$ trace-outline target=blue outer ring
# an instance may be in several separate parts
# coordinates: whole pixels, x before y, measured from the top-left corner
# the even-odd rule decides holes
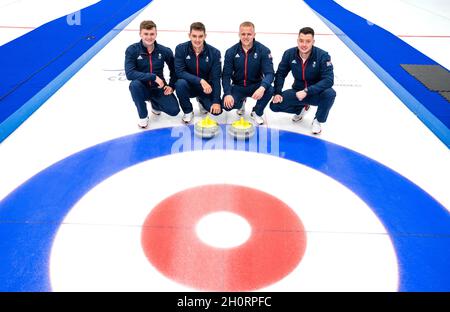
[[[98,184],[120,171],[141,162],[170,154],[173,143],[180,139],[172,133],[188,133],[194,143],[193,127],[177,127],[147,131],[112,140],[86,149],[58,162],[32,177],[0,202],[0,291],[50,291],[49,258],[53,240],[63,219],[77,201]],[[344,147],[305,135],[284,131],[268,129],[269,151],[257,151],[261,153],[270,153],[271,132],[279,131],[279,143],[280,157],[300,163],[325,174],[344,185],[360,197],[376,214],[386,227],[395,247],[399,263],[400,277],[399,291],[450,291],[450,214],[445,208],[420,188],[399,174],[377,162]],[[210,141],[203,141],[203,147],[192,143],[192,150],[213,148],[224,149],[226,140],[215,139],[215,145]],[[257,135],[264,135],[258,127]]]

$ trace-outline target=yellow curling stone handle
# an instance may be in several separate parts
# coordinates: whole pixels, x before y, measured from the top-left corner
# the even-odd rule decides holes
[[[252,124],[246,120],[242,117],[241,116],[240,120],[236,121],[232,123],[232,127],[236,128],[237,129],[241,129],[245,130],[251,128],[252,126]]]
[[[198,125],[203,128],[212,128],[217,126],[217,122],[213,120],[207,115],[205,118],[198,122]]]

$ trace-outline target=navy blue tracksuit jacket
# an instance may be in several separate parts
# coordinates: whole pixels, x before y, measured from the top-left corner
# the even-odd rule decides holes
[[[325,51],[317,47],[313,46],[311,54],[304,65],[299,55],[299,49],[296,47],[289,49],[284,53],[275,75],[275,81],[274,85],[275,89],[275,95],[281,95],[285,79],[289,72],[291,71],[294,78],[292,89],[299,91],[307,88],[309,96],[315,95],[333,86],[334,82],[333,66],[329,54]]]
[[[246,53],[242,47],[241,42],[237,43],[226,51],[225,56],[222,79],[223,90],[225,96],[231,94],[231,82],[235,85],[245,87],[258,84],[268,90],[272,83],[274,78],[274,73],[272,57],[269,49],[261,43],[254,41],[253,47]]]
[[[183,79],[192,84],[201,86],[200,85],[201,78],[209,83],[213,89],[211,97],[212,103],[220,103],[221,88],[220,84],[221,72],[221,54],[219,50],[204,42],[204,50],[197,56],[190,41],[186,42],[178,45],[175,50],[175,71],[178,79]]]
[[[125,72],[128,80],[139,80],[144,82],[154,82],[157,76],[162,79],[166,83],[163,72],[165,62],[167,64],[170,72],[170,80],[168,85],[174,89],[175,89],[176,75],[174,65],[174,58],[172,50],[169,48],[159,44],[155,41],[154,45],[155,45],[154,49],[150,55],[147,50],[147,48],[143,45],[142,40],[139,42],[131,45],[126,49],[125,64]],[[157,83],[152,83],[151,88],[157,88]]]

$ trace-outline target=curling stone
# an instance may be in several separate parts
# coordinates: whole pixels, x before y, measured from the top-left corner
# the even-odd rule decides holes
[[[228,132],[229,134],[237,139],[248,139],[252,137],[255,133],[255,129],[254,125],[246,120],[242,117],[237,121],[233,122],[229,128],[228,127]]]
[[[213,120],[207,114],[207,116],[195,124],[194,131],[197,136],[203,138],[211,138],[215,136],[219,131],[219,127],[217,122]]]

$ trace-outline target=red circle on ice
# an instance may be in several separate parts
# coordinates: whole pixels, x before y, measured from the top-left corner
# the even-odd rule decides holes
[[[306,249],[306,236],[302,222],[293,210],[276,197],[261,191],[237,185],[222,184],[201,186],[184,190],[165,199],[154,208],[145,220],[142,233],[142,246],[149,261],[164,275],[180,283],[199,289],[214,291],[246,291],[259,289],[278,281],[290,273],[299,263]],[[252,229],[252,234],[244,244],[228,249],[212,247],[203,243],[198,237],[195,231],[196,224],[205,215],[220,211],[232,212],[246,219]]]

